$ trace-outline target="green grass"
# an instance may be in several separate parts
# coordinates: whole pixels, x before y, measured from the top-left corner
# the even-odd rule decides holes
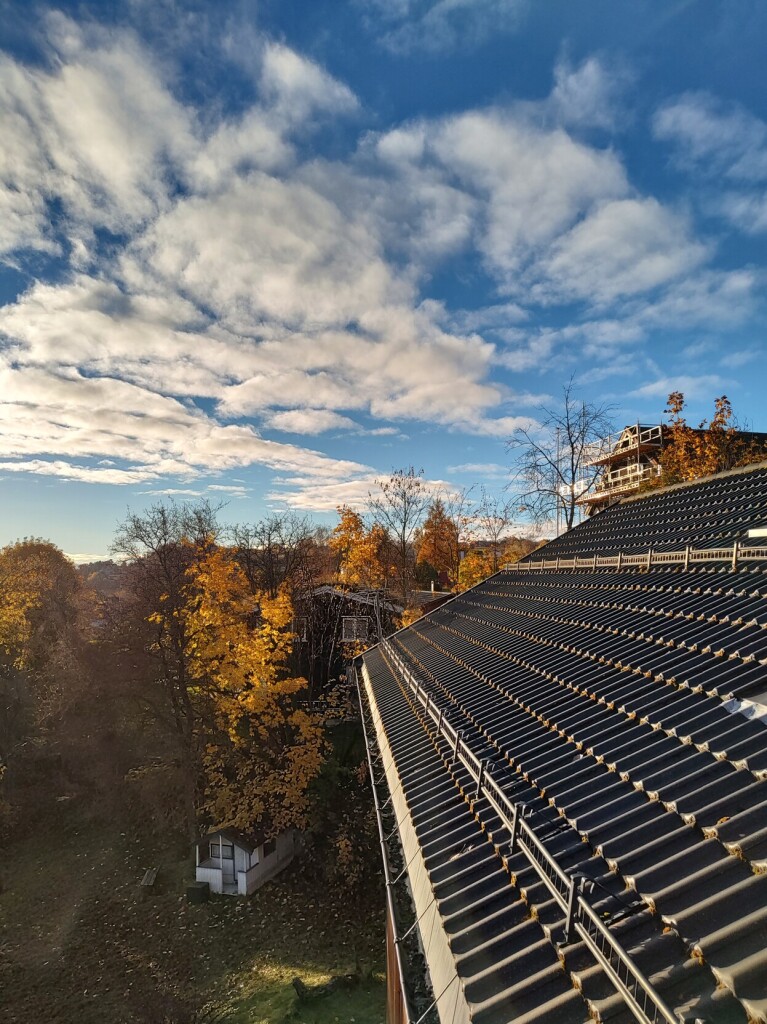
[[[73,1024],[188,1024],[202,1004],[217,1007],[225,1024],[322,1024],[353,1020],[358,1024],[382,1024],[384,1019],[383,948],[383,898],[376,892],[358,901],[313,882],[308,866],[290,868],[249,898],[214,897],[204,905],[187,904],[182,883],[192,875],[181,845],[169,853],[160,842],[148,844],[103,825],[79,821],[73,815],[68,822],[13,842],[3,854],[0,869],[4,889],[0,895],[0,982],[4,1024],[27,1024],[35,1020]],[[324,983],[334,974],[352,973],[358,961],[374,975],[360,986],[299,1003],[291,982],[298,975],[308,986]],[[160,863],[157,890],[141,901],[137,886],[146,868]]]
[[[228,1024],[273,1024],[284,1021],[293,1024],[332,1024],[337,1021],[370,1024],[384,1021],[384,1007],[383,978],[379,975],[355,988],[339,991],[302,1002],[297,999],[291,980],[299,973],[306,984],[320,984],[328,980],[327,973],[292,970],[283,964],[257,972],[253,980],[253,991],[241,999],[231,1015],[227,1018]]]

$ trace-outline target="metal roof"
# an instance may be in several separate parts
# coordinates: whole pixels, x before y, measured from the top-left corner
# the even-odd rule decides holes
[[[361,683],[372,717],[398,822],[417,916],[428,928],[422,939],[441,1021],[505,1022],[635,1020],[767,1021],[767,728],[750,702],[767,690],[767,578],[760,562],[725,562],[714,564],[562,569],[539,566],[503,571],[396,634],[364,656]],[[538,562],[558,545],[562,557],[608,554],[628,547],[671,549],[698,539],[709,545],[731,546],[753,524],[767,522],[767,466],[651,495],[607,511],[527,559]]]

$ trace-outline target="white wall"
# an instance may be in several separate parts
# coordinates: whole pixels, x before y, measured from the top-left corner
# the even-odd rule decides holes
[[[216,893],[222,893],[223,889],[222,880],[222,874],[220,870],[216,868],[208,868],[198,866],[196,869],[196,881],[208,882],[211,892]]]
[[[295,854],[296,843],[294,831],[288,831],[277,837],[275,851],[267,857],[263,857],[263,846],[258,849],[259,861],[247,870],[238,874],[238,890],[241,895],[251,894],[267,881],[276,875],[291,862]]]

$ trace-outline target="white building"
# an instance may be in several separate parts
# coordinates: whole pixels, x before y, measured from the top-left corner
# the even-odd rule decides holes
[[[199,839],[195,844],[196,866],[196,880],[209,883],[211,892],[235,895],[249,895],[278,873],[291,862],[295,854],[297,842],[295,833],[292,829],[282,833],[274,839],[268,840],[262,835],[249,837],[232,829],[225,828],[213,832]]]

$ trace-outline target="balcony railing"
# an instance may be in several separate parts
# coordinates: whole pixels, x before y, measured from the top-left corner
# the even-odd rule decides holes
[[[585,466],[593,466],[617,456],[628,455],[644,447],[660,447],[663,439],[663,427],[659,424],[647,426],[637,425],[624,428],[622,431],[614,433],[592,445],[586,450],[584,462]]]
[[[650,463],[633,463],[614,470],[606,471],[598,480],[593,490],[586,492],[577,499],[577,504],[586,504],[600,500],[620,492],[633,490],[646,480],[655,480],[661,473],[661,466]]]

